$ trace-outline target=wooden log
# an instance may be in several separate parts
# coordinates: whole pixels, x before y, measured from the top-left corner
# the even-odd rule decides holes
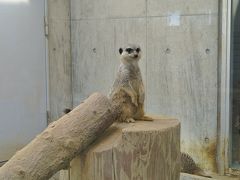
[[[77,155],[75,154],[82,152],[91,143],[107,128],[116,120],[119,114],[118,109],[113,106],[108,98],[98,93],[92,95],[75,109],[58,120],[49,125],[47,129],[45,130],[26,146],[12,157],[4,166],[0,168],[0,180],[47,180],[58,171],[68,166],[70,161]]]
[[[180,124],[178,120],[170,118],[157,118],[155,117],[153,122],[139,121],[130,124],[122,123],[115,123],[107,130],[101,138],[100,138],[85,151],[72,160],[70,167],[70,180],[179,180],[180,176]]]

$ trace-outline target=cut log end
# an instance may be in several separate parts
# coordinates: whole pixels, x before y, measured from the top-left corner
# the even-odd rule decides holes
[[[119,113],[116,108],[114,108],[110,100],[105,96],[99,93],[95,93],[70,112],[51,124],[39,135],[31,142],[21,150],[16,153],[5,165],[0,168],[0,179],[23,180],[29,179],[40,180],[45,180],[50,178],[53,174],[69,165],[70,161],[80,152],[86,148],[114,122],[117,118]]]

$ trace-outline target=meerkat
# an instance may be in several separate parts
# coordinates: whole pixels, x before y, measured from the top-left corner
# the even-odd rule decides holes
[[[123,111],[122,116],[119,121],[124,122],[135,122],[135,120],[148,120],[152,121],[153,119],[145,115],[144,110],[144,106],[145,92],[140,69],[138,63],[141,57],[141,49],[139,45],[132,44],[128,44],[125,48],[119,48],[120,58],[120,65],[118,70],[117,75],[110,93],[109,94],[109,98],[114,102],[121,105]]]

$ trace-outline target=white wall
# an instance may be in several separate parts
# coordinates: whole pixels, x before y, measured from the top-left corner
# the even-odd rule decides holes
[[[46,52],[44,29],[44,0],[33,0],[20,3],[18,3],[11,1],[0,1],[0,21],[1,25],[0,32],[0,115],[0,161],[9,159],[15,152],[23,147],[47,126],[47,117],[46,113],[47,109],[47,96],[46,92],[47,88],[46,69]]]

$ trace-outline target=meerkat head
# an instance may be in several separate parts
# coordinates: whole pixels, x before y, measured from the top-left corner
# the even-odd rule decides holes
[[[121,56],[121,61],[124,63],[133,63],[139,61],[139,60],[141,57],[141,49],[139,45],[132,44],[128,44],[125,48],[121,48],[120,47],[119,52]]]

